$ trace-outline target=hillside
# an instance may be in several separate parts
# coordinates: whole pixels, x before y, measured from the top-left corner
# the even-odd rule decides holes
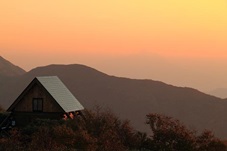
[[[0,86],[1,91],[0,96],[1,103],[5,108],[9,106],[27,85],[35,76],[44,76],[57,75],[66,85],[78,99],[86,108],[92,108],[96,105],[113,110],[115,114],[123,119],[129,119],[137,130],[147,131],[148,130],[145,124],[145,115],[152,112],[161,113],[177,118],[183,122],[191,128],[195,128],[199,130],[209,129],[215,132],[215,135],[222,138],[227,138],[227,133],[225,129],[227,126],[227,121],[225,117],[227,113],[227,101],[202,93],[194,89],[177,87],[157,81],[149,80],[138,80],[125,78],[121,78],[107,75],[89,67],[81,65],[51,65],[49,66],[36,68],[27,73],[22,76],[4,81]]]
[[[211,95],[219,97],[224,99],[227,98],[227,88],[217,88],[219,89],[215,89],[207,93],[210,94],[211,94]]]
[[[16,76],[24,74],[26,72],[21,68],[19,67],[14,65],[2,57],[0,55],[0,78],[2,78],[6,76]]]

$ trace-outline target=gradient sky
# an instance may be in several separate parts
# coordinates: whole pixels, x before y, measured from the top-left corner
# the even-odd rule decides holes
[[[10,1],[0,0],[0,55],[28,71],[34,67],[52,64],[68,64],[77,63],[87,65],[112,75],[159,80],[178,86],[187,86],[196,88],[205,91],[221,87],[227,87],[227,0],[115,0],[111,1],[103,0],[91,0],[87,1],[75,0],[42,0],[36,1],[26,0]]]

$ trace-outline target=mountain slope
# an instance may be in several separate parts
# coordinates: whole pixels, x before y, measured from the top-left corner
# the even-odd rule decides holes
[[[0,55],[0,77],[7,76],[16,76],[21,75],[25,73],[26,73],[23,69],[19,67],[14,65],[2,57]]]
[[[210,94],[211,94],[211,95],[219,97],[225,99],[223,98],[227,98],[227,88],[220,88],[213,90],[207,93]]]
[[[49,66],[37,68],[19,77],[11,79],[7,82],[4,82],[0,87],[1,90],[0,95],[0,102],[4,107],[8,107],[28,84],[35,76],[46,76],[57,75],[66,85],[78,99],[86,108],[91,108],[97,105],[106,108],[110,108],[117,115],[124,119],[129,119],[137,130],[148,131],[148,128],[145,124],[145,115],[152,112],[161,113],[177,118],[187,125],[200,131],[205,129],[209,129],[215,132],[216,136],[224,138],[227,138],[227,133],[224,128],[227,127],[227,120],[225,116],[227,113],[227,101],[202,93],[194,89],[177,87],[160,82],[151,80],[137,80],[125,78],[121,78],[107,75],[89,67],[81,65],[51,65]]]

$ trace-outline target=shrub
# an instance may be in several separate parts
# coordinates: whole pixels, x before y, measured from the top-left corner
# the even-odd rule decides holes
[[[162,150],[167,151],[182,151],[180,150],[189,151],[224,151],[226,150],[226,146],[217,138],[215,138],[211,131],[205,131],[200,135],[198,137],[196,131],[191,130],[187,128],[179,121],[167,116],[159,114],[148,114],[147,117],[147,124],[149,124],[153,134],[152,139],[155,150],[162,151]]]

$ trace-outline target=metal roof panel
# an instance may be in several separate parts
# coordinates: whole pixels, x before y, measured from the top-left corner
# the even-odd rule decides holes
[[[63,83],[57,76],[47,76],[43,77],[36,77],[37,79],[45,88],[52,96],[63,109],[66,112],[81,110],[85,109],[84,108],[80,103],[68,89]]]

